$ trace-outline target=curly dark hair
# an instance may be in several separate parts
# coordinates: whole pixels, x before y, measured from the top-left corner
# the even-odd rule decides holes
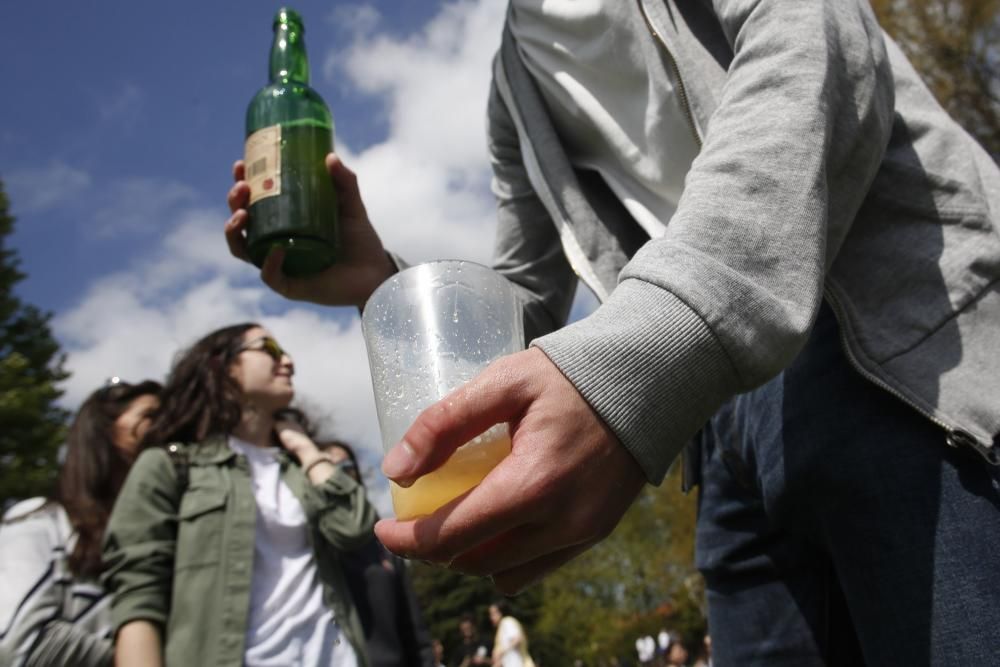
[[[114,444],[113,433],[116,421],[136,398],[146,395],[159,396],[163,387],[157,382],[148,380],[137,384],[121,382],[95,391],[85,400],[77,412],[69,428],[66,444],[66,458],[59,472],[53,498],[63,506],[77,534],[77,541],[67,560],[71,571],[77,577],[93,577],[101,572],[101,550],[104,533],[113,505],[134,459]]]
[[[323,451],[328,451],[335,447],[339,448],[343,450],[347,458],[353,465],[357,480],[359,484],[364,485],[364,481],[362,471],[359,460],[353,447],[344,441],[337,439],[316,442],[316,446]]]
[[[172,442],[198,443],[213,435],[229,434],[240,422],[242,413],[242,392],[238,384],[228,373],[228,367],[247,330],[260,326],[255,323],[243,323],[222,328],[208,334],[177,356],[164,388],[161,406],[154,416],[153,421],[143,440],[143,446],[162,445]]]

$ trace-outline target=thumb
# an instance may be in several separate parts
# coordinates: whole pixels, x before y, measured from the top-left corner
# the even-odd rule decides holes
[[[402,487],[408,487],[419,477],[433,471],[445,463],[457,448],[499,423],[514,421],[520,417],[526,404],[525,395],[515,374],[506,371],[509,357],[493,363],[480,374],[423,411],[405,433],[402,440],[384,458],[382,468],[384,474]]]
[[[347,167],[336,153],[329,153],[326,157],[326,167],[338,192],[338,198],[341,216],[348,218],[362,218],[367,219],[367,213],[361,196],[356,173]]]

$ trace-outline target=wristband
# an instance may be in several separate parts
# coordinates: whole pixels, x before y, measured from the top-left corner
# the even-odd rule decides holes
[[[305,475],[308,477],[309,473],[313,467],[322,462],[326,462],[332,465],[335,465],[334,462],[328,455],[322,454],[315,459],[306,466],[303,470]]]

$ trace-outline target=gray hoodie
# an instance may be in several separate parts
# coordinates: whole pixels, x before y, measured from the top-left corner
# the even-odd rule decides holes
[[[680,81],[681,100],[702,149],[687,176],[682,200],[663,237],[650,241],[596,174],[573,168],[509,30],[495,61],[489,112],[489,135],[499,219],[495,267],[521,287],[531,334],[546,334],[534,341],[566,375],[640,463],[650,481],[657,484],[685,442],[729,396],[760,386],[787,366],[804,345],[824,297],[836,312],[848,358],[859,372],[942,427],[942,443],[969,445],[997,464],[993,438],[1000,427],[1000,237],[993,224],[1000,214],[1000,170],[980,146],[941,109],[895,44],[882,33],[866,0],[803,2],[799,0],[634,0],[649,29],[634,39],[667,60]],[[578,275],[603,302],[591,316],[564,328]]]

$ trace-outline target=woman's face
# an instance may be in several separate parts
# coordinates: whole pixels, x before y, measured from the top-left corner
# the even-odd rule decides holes
[[[139,443],[149,427],[151,414],[160,404],[159,398],[155,395],[148,394],[135,397],[114,422],[112,437],[115,446],[124,452],[130,457],[134,457],[137,452]]]
[[[242,340],[230,366],[230,374],[240,387],[246,400],[251,404],[261,409],[272,413],[288,406],[294,395],[292,380],[294,368],[291,358],[276,342],[268,331],[260,327],[254,327],[243,334]]]
[[[498,625],[502,618],[502,614],[499,608],[495,605],[491,605],[488,610],[489,616],[491,621],[493,625]]]
[[[681,643],[672,643],[669,648],[668,653],[668,665],[684,665],[689,657],[686,649]]]

